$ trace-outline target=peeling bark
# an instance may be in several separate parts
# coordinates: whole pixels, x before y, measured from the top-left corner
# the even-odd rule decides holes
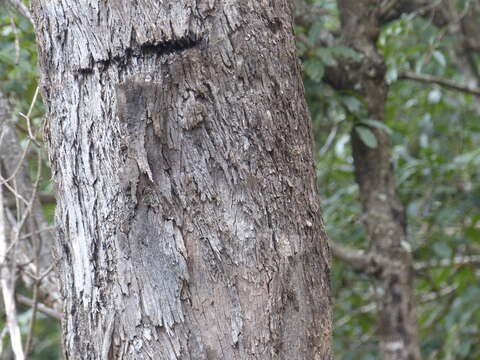
[[[65,299],[64,340],[66,357],[73,359],[331,359],[330,341],[329,254],[315,184],[311,131],[293,36],[290,1],[191,0],[154,2],[46,0],[35,0],[32,7],[37,29],[44,98],[48,108],[47,138],[58,198],[56,246],[61,258],[61,284]]]

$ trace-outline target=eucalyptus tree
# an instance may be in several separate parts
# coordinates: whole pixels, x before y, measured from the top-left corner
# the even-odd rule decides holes
[[[64,300],[64,348],[69,359],[331,359],[330,341],[329,254],[316,190],[311,131],[292,28],[291,1],[200,0],[166,1],[33,0],[32,9],[37,35],[43,96],[47,109],[46,137],[58,201],[56,213],[56,251],[60,257],[59,274]]]

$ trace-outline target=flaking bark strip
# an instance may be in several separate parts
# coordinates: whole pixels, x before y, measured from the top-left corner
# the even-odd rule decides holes
[[[145,147],[145,138],[148,119],[147,114],[147,105],[152,93],[154,89],[154,85],[148,82],[140,80],[137,78],[130,78],[116,86],[117,108],[117,115],[124,133],[123,144],[127,151],[125,164],[120,170],[120,179],[124,188],[130,186],[131,196],[132,200],[137,203],[136,195],[139,178],[141,174],[145,174],[152,183],[153,177],[152,172],[148,163],[147,153]]]

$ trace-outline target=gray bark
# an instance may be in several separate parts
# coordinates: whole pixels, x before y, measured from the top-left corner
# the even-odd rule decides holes
[[[66,356],[71,359],[331,359],[330,340],[329,255],[315,183],[311,132],[294,42],[289,1],[208,0],[162,1],[35,0],[32,7],[37,29],[44,100],[48,109],[47,139],[58,199],[56,248],[60,255],[60,278],[65,299],[64,340]]]

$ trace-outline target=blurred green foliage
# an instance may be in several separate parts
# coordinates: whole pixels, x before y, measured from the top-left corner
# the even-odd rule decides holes
[[[468,81],[450,56],[452,43],[459,41],[443,29],[414,14],[404,16],[382,28],[377,47],[385,58],[388,68],[387,77],[390,87],[386,113],[386,125],[391,139],[398,189],[407,210],[409,240],[415,262],[419,264],[434,260],[451,260],[460,255],[480,254],[480,99],[465,93],[445,89],[435,85],[399,79],[399,74],[406,70],[448,78],[464,84]],[[336,91],[322,81],[325,72],[341,58],[358,59],[360,55],[352,49],[340,46],[310,48],[304,43],[316,44],[324,30],[338,31],[339,21],[335,0],[312,0],[310,4],[322,10],[322,15],[308,28],[297,26],[296,32],[304,40],[299,42],[299,52],[304,66],[306,95],[310,106],[316,144],[318,179],[324,216],[331,240],[365,250],[368,246],[363,225],[364,217],[359,201],[358,188],[354,181],[349,135],[355,118],[374,126],[383,126],[368,118],[362,99],[351,93]],[[480,359],[480,295],[478,263],[454,266],[428,267],[416,272],[416,293],[422,350],[426,359]],[[347,264],[335,260],[332,276],[335,330],[334,338],[336,359],[378,359],[378,347],[376,336],[376,298],[378,290],[371,278],[355,271]],[[25,19],[0,6],[0,86],[14,101],[14,115],[20,129],[25,127],[24,120],[15,114],[27,112],[38,82],[37,59],[33,29]],[[59,359],[59,324],[40,314],[35,327],[34,353],[32,359]],[[31,310],[21,306],[20,321],[25,335]],[[376,140],[361,125],[358,130],[366,144],[374,147]],[[41,125],[42,105],[35,106],[32,118],[37,126]],[[42,191],[52,191],[51,185],[45,183]],[[4,328],[4,316],[0,316],[0,329]],[[51,219],[53,209],[51,205],[46,211]],[[458,2],[459,7],[465,6],[463,0]],[[2,342],[7,346],[8,336]],[[16,25],[16,32],[12,24],[12,18]]]
[[[453,260],[456,256],[480,254],[480,99],[465,93],[445,89],[436,85],[397,79],[403,71],[430,74],[465,84],[469,82],[450,56],[452,44],[459,41],[444,28],[437,28],[428,20],[414,14],[404,16],[382,28],[377,47],[384,56],[388,69],[386,77],[390,85],[386,114],[386,124],[389,128],[398,189],[407,210],[409,240],[416,265],[435,260]],[[300,41],[299,50],[304,65],[306,93],[310,106],[316,140],[318,181],[327,230],[332,241],[366,250],[368,246],[363,225],[364,215],[360,206],[358,190],[353,178],[353,163],[349,141],[349,134],[353,125],[352,115],[363,120],[366,115],[362,99],[353,94],[336,91],[321,81],[325,68],[334,64],[334,58],[339,55],[334,48],[309,51]],[[479,283],[480,271],[478,263],[463,265],[428,268],[417,271],[415,282],[422,350],[425,359],[480,359],[480,290]],[[334,337],[336,357],[340,359],[378,359],[378,345],[375,334],[376,328],[375,302],[377,289],[372,279],[355,271],[348,265],[335,260],[332,276],[335,330]],[[335,31],[339,29],[336,1],[316,0],[309,3],[320,8],[325,15],[310,28],[296,27],[297,34],[306,34],[311,44],[318,43],[321,28]],[[465,5],[465,1],[457,1],[460,11]],[[367,138],[363,140],[367,144],[373,140]]]

